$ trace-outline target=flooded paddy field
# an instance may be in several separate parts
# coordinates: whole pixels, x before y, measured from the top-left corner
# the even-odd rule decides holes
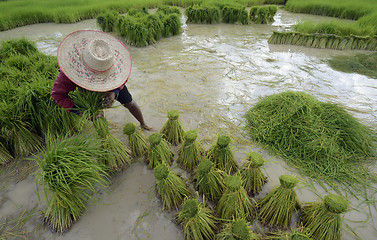
[[[285,164],[284,160],[272,155],[267,151],[252,141],[242,129],[245,124],[243,114],[262,97],[289,90],[308,92],[321,101],[327,101],[340,104],[362,122],[376,129],[377,125],[377,80],[362,75],[339,72],[330,68],[326,61],[330,57],[341,55],[351,55],[364,52],[314,49],[287,45],[270,45],[266,42],[273,31],[287,29],[300,20],[322,20],[330,18],[300,14],[295,14],[279,10],[272,25],[259,25],[255,24],[243,25],[217,24],[211,25],[183,24],[183,32],[177,36],[162,39],[155,44],[144,48],[138,48],[127,45],[132,57],[133,65],[127,86],[134,98],[141,108],[147,123],[157,131],[161,129],[167,118],[167,111],[178,110],[183,124],[187,130],[196,129],[205,149],[209,148],[219,133],[232,135],[232,149],[239,164],[243,163],[249,151],[258,151],[268,162],[264,167],[269,179],[262,192],[255,199],[261,198],[279,184],[278,177],[283,174],[297,174],[302,182],[296,189],[300,202],[316,201],[324,191],[318,184],[312,184]],[[33,161],[22,161],[1,169],[0,182],[0,220],[7,219],[8,223],[6,227],[9,233],[18,234],[15,239],[144,239],[163,240],[184,239],[181,230],[172,220],[177,212],[161,211],[162,206],[153,189],[154,181],[153,171],[147,167],[143,158],[136,158],[128,169],[111,177],[111,186],[97,197],[97,201],[89,205],[88,209],[69,231],[61,235],[51,232],[49,228],[43,225],[42,213],[45,208],[43,190],[36,188],[34,172],[37,168]],[[83,29],[98,29],[95,20],[87,20],[74,24],[38,24],[0,32],[0,40],[23,37],[35,41],[39,50],[48,55],[56,55],[57,48],[61,40],[72,31]],[[374,239],[377,234],[377,218],[376,209],[365,203],[365,198],[351,198],[351,210],[345,214],[344,223],[349,227],[343,229],[343,239]],[[126,142],[122,129],[126,122],[136,122],[129,112],[118,103],[115,107],[106,111],[106,117],[109,121],[115,135]],[[188,181],[188,175],[176,166],[175,170],[182,173],[184,178]],[[370,201],[374,201],[375,193],[370,193]],[[178,146],[173,149],[177,154]],[[40,193],[40,202],[36,193]],[[13,220],[19,220],[16,226]]]

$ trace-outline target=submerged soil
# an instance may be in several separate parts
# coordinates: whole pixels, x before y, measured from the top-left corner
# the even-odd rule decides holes
[[[135,101],[140,105],[147,123],[157,131],[161,129],[167,118],[166,113],[171,110],[178,110],[183,124],[187,130],[197,129],[204,148],[208,149],[219,133],[232,135],[232,149],[239,164],[243,163],[249,151],[257,151],[268,161],[264,168],[269,179],[262,192],[255,199],[261,198],[279,184],[278,177],[283,174],[298,174],[281,159],[270,154],[264,149],[252,142],[242,130],[244,123],[243,115],[261,97],[288,90],[306,91],[322,101],[328,101],[341,104],[362,122],[375,128],[377,127],[377,80],[358,74],[341,72],[331,69],[327,62],[328,58],[341,55],[352,55],[359,52],[314,49],[285,45],[269,45],[267,41],[273,30],[284,30],[300,20],[307,19],[316,21],[330,18],[291,13],[279,10],[272,25],[260,25],[252,24],[244,26],[225,24],[206,25],[184,24],[182,35],[162,39],[152,46],[138,48],[126,45],[131,53],[133,64],[131,75],[127,85]],[[156,196],[153,189],[154,181],[153,171],[147,167],[142,158],[137,158],[129,168],[111,177],[111,185],[106,192],[101,192],[96,202],[89,205],[87,210],[80,219],[70,230],[61,235],[54,233],[43,223],[41,215],[45,207],[43,191],[35,185],[35,176],[31,173],[37,169],[33,161],[25,161],[12,164],[0,170],[0,222],[7,221],[2,233],[19,234],[19,239],[146,239],[165,240],[184,239],[181,229],[172,221],[177,211],[168,212],[161,210],[161,202]],[[39,50],[47,54],[54,55],[61,40],[70,32],[81,29],[98,29],[94,20],[89,20],[74,24],[41,24],[23,27],[0,33],[0,41],[24,36],[36,42]],[[349,227],[343,229],[343,239],[374,239],[377,234],[376,208],[368,208],[363,199],[348,196],[352,203],[352,209],[344,215],[344,223]],[[126,122],[137,122],[125,108],[115,103],[115,107],[106,111],[106,117],[111,123],[113,133],[126,143],[122,130]],[[325,190],[317,184],[311,184],[304,176],[299,176],[301,181],[296,191],[301,202],[317,201]],[[188,175],[176,166],[175,171],[181,172],[187,181]],[[376,194],[372,192],[369,196],[372,202]],[[13,219],[19,220],[16,226]],[[173,149],[177,154],[178,146]],[[36,193],[40,193],[40,202]]]

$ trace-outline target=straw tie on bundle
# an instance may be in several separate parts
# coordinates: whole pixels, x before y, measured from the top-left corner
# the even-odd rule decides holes
[[[204,151],[201,146],[198,140],[197,139],[197,132],[194,130],[189,131],[185,132],[184,137],[184,142],[179,150],[179,156],[177,160],[181,167],[189,171],[193,170],[199,163],[202,159]]]
[[[313,239],[334,240],[340,240],[342,234],[341,230],[342,224],[342,219],[341,214],[346,212],[348,209],[348,202],[342,196],[330,194],[324,198],[323,202],[310,203],[303,207],[301,217],[304,227],[310,230],[310,235]]]
[[[217,141],[209,150],[207,154],[208,159],[215,163],[216,167],[228,173],[232,173],[236,171],[238,168],[238,166],[235,160],[232,152],[230,148],[229,144],[231,141],[230,137],[225,135],[222,135],[218,136]]]
[[[297,208],[300,208],[300,204],[298,200],[297,195],[293,188],[295,187],[298,181],[294,176],[284,175],[279,176],[280,186],[272,190],[268,195],[261,199],[257,202],[259,210],[259,214],[262,220],[268,225],[273,226],[286,227],[290,226],[292,216],[292,212]]]
[[[219,169],[215,169],[212,162],[207,159],[205,159],[200,162],[195,171],[194,176],[195,183],[195,187],[200,193],[205,195],[209,200],[214,201],[218,201],[222,195],[225,188],[225,183],[224,178],[226,174],[225,172]]]
[[[177,221],[183,229],[185,238],[187,240],[199,240],[214,239],[214,231],[216,227],[216,221],[211,210],[205,206],[205,202],[201,203],[196,199],[190,199],[186,198],[183,204],[182,209],[178,214],[176,218]]]
[[[164,209],[172,210],[173,208],[177,209],[182,202],[184,198],[191,195],[191,193],[188,188],[186,184],[180,177],[170,170],[168,166],[164,164],[160,164],[154,168],[154,175],[156,179],[156,183],[155,188],[157,193],[161,198],[163,205]]]
[[[179,115],[178,111],[174,110],[168,112],[168,119],[165,123],[160,132],[161,135],[162,133],[163,138],[167,140],[169,143],[177,145],[177,144],[181,143],[184,139],[184,129],[179,119]]]
[[[242,166],[240,170],[240,174],[242,178],[243,182],[243,185],[246,191],[250,194],[255,195],[259,193],[262,189],[263,186],[266,182],[266,177],[263,173],[260,168],[264,165],[264,162],[263,158],[259,153],[255,152],[251,152],[248,157],[247,160]]]
[[[149,137],[150,146],[149,147],[147,154],[147,160],[149,163],[149,167],[151,168],[155,168],[158,164],[162,163],[170,166],[173,159],[174,154],[170,148],[169,144],[166,140],[162,138],[161,134],[157,133],[152,133]]]
[[[127,135],[130,147],[132,154],[136,157],[144,155],[147,152],[148,148],[146,136],[144,134],[139,128],[137,128],[136,124],[132,123],[128,123],[124,126],[123,131],[123,133]]]
[[[225,179],[226,188],[216,207],[217,214],[223,219],[244,218],[249,221],[253,221],[256,214],[256,208],[254,200],[249,197],[246,191],[242,186],[242,179],[238,174],[233,176],[227,176]]]
[[[221,232],[216,235],[216,240],[228,240],[232,239],[237,240],[257,240],[262,239],[250,229],[247,222],[244,218],[238,218],[228,223],[225,223],[223,228]]]

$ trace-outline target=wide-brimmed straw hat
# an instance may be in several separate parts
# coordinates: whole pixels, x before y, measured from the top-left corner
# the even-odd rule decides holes
[[[63,39],[58,48],[57,57],[59,66],[68,78],[79,86],[88,90],[100,92],[106,92],[118,88],[127,81],[131,71],[132,63],[131,57],[129,52],[122,42],[110,34],[99,31],[91,30],[81,30],[71,33]]]

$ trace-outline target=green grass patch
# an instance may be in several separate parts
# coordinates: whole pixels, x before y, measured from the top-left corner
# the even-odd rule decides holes
[[[376,159],[375,145],[376,135],[374,131],[360,122],[339,105],[319,101],[309,94],[302,92],[294,92],[288,91],[265,97],[247,111],[245,117],[248,123],[248,131],[254,140],[268,147],[274,152],[283,157],[290,164],[306,175],[315,179],[321,179],[335,186],[334,183],[344,185],[364,184],[369,181],[377,181],[376,177],[368,171],[367,166],[371,159]]]
[[[348,73],[356,73],[368,76],[377,79],[377,53],[373,53],[369,54],[359,54],[352,56],[338,56],[328,60],[330,66],[336,70]]]

